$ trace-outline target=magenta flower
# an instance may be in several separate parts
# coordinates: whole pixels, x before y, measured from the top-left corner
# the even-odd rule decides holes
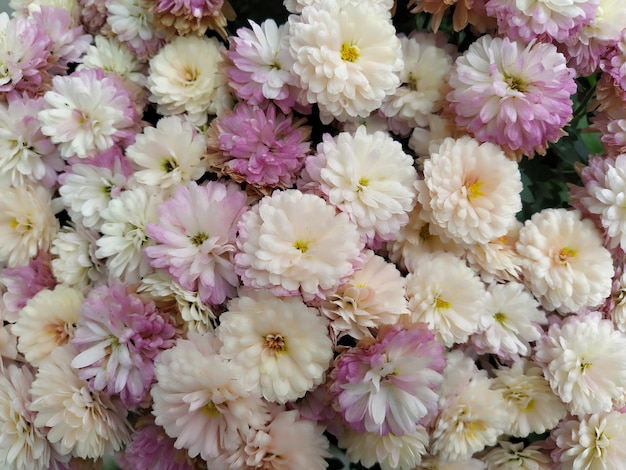
[[[216,305],[235,295],[239,280],[234,268],[234,256],[236,249],[236,226],[246,207],[247,194],[236,185],[213,182],[200,186],[193,182],[185,186],[179,186],[172,197],[161,204],[158,208],[160,222],[147,224],[147,234],[154,240],[155,245],[144,248],[144,253],[150,258],[152,267],[165,269],[184,289],[198,292],[202,302]]]
[[[562,127],[566,125],[572,114],[572,103],[569,96],[577,90],[573,70],[567,67],[565,58],[552,44],[533,42],[528,45],[502,38],[485,35],[474,42],[464,54],[458,58],[448,81],[453,89],[446,97],[454,114],[457,125],[466,129],[480,141],[498,144],[506,151],[515,155],[526,154],[532,156],[533,152],[544,153],[548,143],[558,140],[564,134]]]
[[[397,436],[415,432],[418,424],[427,421],[436,414],[438,397],[436,390],[443,381],[442,373],[445,366],[444,347],[425,326],[415,326],[406,330],[400,324],[381,331],[375,343],[363,343],[341,354],[336,363],[336,380],[331,386],[331,390],[336,396],[339,409],[345,420],[354,430],[361,433],[368,432],[383,436],[392,433]]]
[[[237,181],[245,181],[253,185],[263,187],[267,186],[289,188],[294,184],[297,174],[301,169],[310,150],[310,127],[303,125],[304,119],[295,119],[293,115],[284,115],[274,105],[269,104],[266,110],[240,102],[233,111],[214,121],[209,132],[211,159],[211,163]]]
[[[142,403],[146,397],[154,375],[154,360],[161,351],[172,347],[174,343],[175,329],[171,318],[157,310],[153,302],[146,302],[133,292],[125,284],[111,284],[92,289],[80,308],[82,315],[71,343],[76,346],[79,352],[72,362],[72,367],[79,369],[80,378],[89,382],[90,389],[96,391],[106,390],[109,395],[118,394],[126,407],[131,408]]]

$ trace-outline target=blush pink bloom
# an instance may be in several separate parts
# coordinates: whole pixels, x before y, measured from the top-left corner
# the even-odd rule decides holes
[[[71,343],[77,346],[78,353],[72,361],[72,367],[79,369],[80,378],[89,382],[90,389],[96,391],[106,390],[109,395],[119,394],[122,401],[127,408],[131,408],[142,403],[148,394],[149,387],[154,376],[154,360],[160,352],[173,346],[174,342],[175,329],[169,317],[157,310],[153,302],[146,302],[122,284],[113,284],[99,287],[91,290],[81,307],[81,317]]]
[[[451,109],[456,115],[455,120],[458,126],[465,128],[480,141],[498,144],[506,151],[515,155],[525,154],[531,156],[535,152],[544,153],[549,142],[557,141],[564,133],[562,129],[572,116],[572,103],[569,96],[577,90],[573,79],[574,71],[566,66],[566,59],[552,44],[536,42],[526,44],[484,34],[458,59],[451,73],[449,82],[453,90],[447,96]]]
[[[209,134],[209,161],[214,168],[239,182],[245,182],[261,188],[265,186],[287,188],[292,186],[310,150],[310,126],[303,125],[305,119],[297,119],[291,114],[285,115],[276,106],[269,104],[265,110],[241,102],[230,112],[213,122]]]
[[[237,185],[212,182],[199,186],[193,182],[185,186],[179,186],[172,197],[158,206],[159,222],[147,224],[147,233],[157,244],[144,248],[144,253],[150,258],[152,267],[165,269],[184,289],[198,292],[201,300],[206,303],[217,305],[234,296],[240,280],[234,270],[234,256],[236,249],[236,226],[241,216],[247,208],[246,202],[247,196]]]
[[[436,391],[443,381],[442,373],[445,366],[443,346],[425,326],[414,326],[408,329],[398,325],[382,331],[375,343],[367,342],[347,350],[339,356],[336,365],[336,378],[330,389],[337,398],[337,405],[346,422],[357,432],[368,432],[383,436],[392,433],[398,436],[414,432],[420,422],[433,416],[437,411],[438,396]]]

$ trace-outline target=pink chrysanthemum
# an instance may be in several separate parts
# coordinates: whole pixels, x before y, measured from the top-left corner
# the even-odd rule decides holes
[[[421,420],[436,413],[438,396],[435,391],[443,381],[442,373],[445,366],[443,347],[425,326],[414,326],[408,329],[398,325],[381,331],[375,343],[367,342],[348,350],[338,357],[336,368],[336,378],[330,389],[337,397],[337,404],[346,422],[358,432],[368,432],[380,435],[394,434],[398,436],[414,432]]]
[[[615,84],[621,88],[622,92],[626,93],[626,29],[621,34],[620,40],[612,47],[601,61],[600,64],[602,71],[609,74],[613,79]]]
[[[551,0],[488,0],[485,6],[488,14],[497,18],[499,33],[507,37],[514,39],[520,38],[527,42],[537,38],[547,42],[551,40],[562,42],[574,35],[593,20],[600,0],[570,0],[566,2]]]
[[[153,302],[145,302],[122,284],[108,285],[91,290],[81,307],[82,315],[71,343],[77,346],[79,352],[72,361],[72,366],[80,370],[79,375],[82,380],[88,380],[91,390],[99,391],[106,390],[109,395],[118,394],[126,407],[131,408],[141,403],[146,397],[154,375],[154,360],[161,351],[174,345],[175,330],[170,318],[157,310]]]
[[[44,95],[47,107],[38,113],[42,133],[50,137],[53,143],[59,144],[60,154],[66,158],[74,156],[85,158],[110,148],[119,143],[123,145],[131,143],[135,138],[139,118],[135,104],[130,93],[122,84],[121,80],[117,80],[100,69],[84,69],[67,76],[56,76],[53,81],[53,88]]]
[[[0,92],[8,92],[13,90],[26,92],[35,96],[49,80],[48,70],[49,66],[48,57],[50,53],[51,41],[42,26],[31,19],[18,17],[10,20],[4,12],[0,17],[0,28],[3,32],[3,39],[0,44]]]
[[[165,269],[185,290],[198,291],[200,299],[204,302],[216,305],[235,295],[239,280],[234,270],[234,262],[236,226],[242,214],[246,209],[246,194],[237,185],[212,182],[199,186],[193,182],[186,186],[179,186],[172,197],[158,206],[159,222],[147,224],[147,233],[157,244],[145,248],[144,253],[150,258],[152,267]]]
[[[570,95],[576,91],[576,85],[573,79],[574,71],[567,68],[565,58],[552,44],[536,42],[525,44],[502,38],[484,35],[471,45],[464,55],[458,58],[448,81],[453,89],[447,96],[457,124],[465,128],[480,141],[498,144],[515,155],[524,154],[532,156],[533,152],[544,153],[548,143],[558,140],[563,134],[562,128],[569,120],[572,114]]]
[[[168,36],[192,34],[202,36],[209,30],[217,31],[225,39],[228,35],[225,28],[228,20],[233,21],[236,16],[232,7],[228,1],[222,0],[156,0],[152,11],[154,15],[157,29],[164,30]]]
[[[236,35],[231,37],[229,49],[226,53],[228,60],[227,73],[229,80],[229,84],[239,98],[246,101],[252,105],[262,106],[267,100],[272,100],[285,113],[289,113],[294,106],[300,90],[295,85],[295,78],[290,71],[293,60],[289,51],[288,32],[288,27],[284,25],[278,26],[273,19],[269,19],[259,25],[250,19],[250,28],[239,28]]]
[[[304,125],[305,119],[295,119],[293,115],[284,115],[276,106],[269,104],[266,110],[240,102],[233,110],[214,121],[208,133],[209,139],[209,160],[215,169],[229,176],[236,181],[248,183],[261,188],[266,186],[288,188],[292,186],[310,150],[310,138],[311,127]]]

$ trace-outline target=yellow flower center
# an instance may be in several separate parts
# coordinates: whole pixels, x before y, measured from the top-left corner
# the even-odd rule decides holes
[[[475,181],[466,185],[468,193],[468,198],[473,199],[478,197],[484,195],[484,194],[481,189],[484,183],[483,181]]]
[[[194,246],[198,246],[203,245],[201,244],[209,238],[209,237],[206,233],[202,232],[200,232],[190,237],[190,240]]]
[[[190,83],[195,81],[199,75],[197,70],[194,68],[187,66],[186,66],[183,71],[183,80],[189,84]]]
[[[564,247],[559,251],[559,255],[558,257],[561,262],[566,263],[572,258],[576,257],[577,255],[577,250],[566,247]]]
[[[506,315],[504,313],[500,312],[497,313],[492,317],[499,323],[503,325],[506,319]]]
[[[300,251],[300,252],[305,253],[308,251],[310,242],[306,241],[296,240],[294,244],[293,243],[293,247]]]
[[[216,406],[212,401],[209,401],[202,409],[202,413],[208,417],[211,418],[215,418],[220,417],[221,413]]]
[[[265,336],[264,341],[265,339],[264,345],[267,349],[271,350],[274,354],[278,354],[286,351],[287,347],[285,339],[282,334],[278,333],[274,334],[270,333]]]
[[[446,309],[450,308],[451,304],[443,299],[439,296],[438,295],[435,299],[435,309],[439,310],[442,309]]]
[[[178,167],[178,166],[176,162],[171,160],[167,158],[162,161],[161,165],[161,169],[162,169],[164,173],[169,173]]]
[[[509,88],[522,93],[527,91],[526,89],[526,85],[522,79],[518,77],[514,77],[505,75],[505,77],[504,78],[509,87]]]
[[[341,59],[345,62],[354,62],[360,57],[360,53],[358,49],[355,45],[343,42],[341,46]]]

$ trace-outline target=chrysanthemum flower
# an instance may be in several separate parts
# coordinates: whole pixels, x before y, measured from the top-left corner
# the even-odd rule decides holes
[[[220,315],[220,325],[217,329],[217,334],[223,344],[221,353],[225,358],[233,360],[244,369],[243,379],[248,389],[257,391],[268,401],[283,403],[301,398],[307,392],[323,382],[332,357],[332,343],[327,332],[327,323],[315,308],[309,307],[296,297],[279,298],[266,291],[250,291],[229,302],[227,311]]]
[[[594,19],[600,0],[568,0],[564,2],[557,0],[532,0],[528,1],[506,0],[488,0],[485,5],[488,14],[497,18],[498,24],[498,32],[504,36],[514,39],[520,38],[527,42],[537,39],[547,42],[554,41],[563,42],[573,36]]]
[[[427,430],[421,425],[413,432],[398,436],[391,433],[383,436],[367,432],[361,434],[350,429],[339,437],[339,446],[346,449],[346,455],[351,462],[360,463],[369,468],[378,464],[382,470],[414,470],[421,462],[422,456],[427,454],[427,449],[429,438]]]
[[[497,446],[489,450],[482,458],[483,461],[486,465],[486,470],[551,470],[554,468],[552,460],[546,447],[544,442],[535,442],[525,447],[524,442],[514,443],[507,441],[500,441]]]
[[[450,76],[449,83],[453,89],[447,96],[457,124],[466,129],[481,142],[490,142],[500,145],[515,155],[525,154],[531,156],[535,152],[544,153],[548,143],[558,140],[563,134],[562,129],[572,116],[570,95],[576,92],[573,70],[567,67],[565,58],[552,44],[537,42],[526,44],[488,35],[484,35],[471,45],[464,55],[458,58]]]
[[[420,263],[406,278],[406,295],[409,300],[410,320],[414,322],[425,322],[436,335],[448,348],[456,343],[464,343],[470,335],[478,331],[481,316],[484,315],[485,287],[476,274],[459,258],[449,253],[438,253],[431,256],[420,259]]]
[[[199,456],[207,462],[227,451],[232,451],[239,447],[243,436],[252,428],[260,429],[267,421],[268,415],[264,402],[258,397],[250,394],[245,390],[235,366],[218,354],[221,344],[214,334],[199,335],[191,333],[187,339],[179,339],[174,347],[163,352],[157,360],[155,371],[157,381],[150,391],[154,401],[152,413],[156,417],[155,422],[164,428],[168,436],[176,439],[174,446],[178,449],[187,449],[189,457]]]
[[[139,119],[135,105],[130,94],[123,86],[121,81],[113,79],[100,69],[84,69],[67,76],[58,76],[53,79],[53,88],[44,95],[47,106],[37,114],[43,134],[49,136],[51,141],[57,144],[61,155],[66,158],[74,156],[82,158],[93,156],[96,152],[106,150],[118,143],[124,143],[134,139]]]
[[[507,428],[509,420],[501,392],[491,389],[491,381],[483,371],[473,373],[468,384],[455,383],[455,371],[450,370],[456,364],[449,362],[446,368],[446,380],[453,380],[450,384],[444,384],[446,394],[442,393],[439,400],[440,412],[435,422],[431,436],[431,453],[438,455],[445,461],[449,461],[469,459],[473,454],[488,446],[494,445]]]
[[[271,187],[289,188],[293,186],[297,175],[300,171],[309,152],[311,127],[304,124],[305,119],[296,119],[293,114],[284,115],[274,104],[268,104],[264,109],[244,103],[239,103],[232,111],[224,114],[212,122],[207,134],[209,143],[207,159],[213,171],[226,175],[236,181],[248,183],[262,192],[268,193]]]
[[[612,410],[614,400],[622,398],[626,389],[626,362],[624,355],[626,344],[626,335],[614,329],[611,321],[602,319],[598,313],[569,316],[559,324],[553,324],[547,333],[537,342],[535,359],[543,368],[544,374],[554,391],[568,407],[571,414],[580,415]]]
[[[435,105],[444,98],[443,90],[448,78],[453,62],[454,46],[445,43],[445,37],[423,32],[413,32],[408,37],[400,34],[404,61],[404,67],[400,73],[401,84],[394,93],[386,97],[381,108],[382,112],[385,116],[399,121],[408,128],[427,127],[429,117],[435,110]]]
[[[414,325],[406,329],[399,324],[382,330],[375,342],[365,341],[345,351],[337,358],[331,392],[337,397],[336,404],[346,422],[357,432],[368,432],[383,436],[390,433],[400,436],[417,431],[419,422],[432,418],[437,413],[437,389],[443,381],[442,373],[445,366],[443,347],[424,325]]]
[[[121,449],[129,439],[130,426],[126,419],[127,410],[118,401],[112,400],[105,395],[91,391],[87,383],[79,378],[78,371],[69,364],[77,353],[72,345],[65,345],[54,350],[46,360],[41,363],[31,388],[32,402],[29,409],[37,413],[34,423],[36,427],[48,427],[47,440],[59,446],[59,451],[63,454],[71,454],[76,457],[87,459],[97,459]]]
[[[236,270],[245,285],[253,287],[268,287],[280,295],[296,295],[300,292],[307,297],[324,297],[326,291],[334,291],[346,277],[352,274],[361,252],[362,244],[356,225],[350,222],[346,213],[337,213],[334,207],[326,203],[322,198],[296,190],[274,191],[273,196],[266,196],[250,210],[244,214],[240,223],[237,244],[240,252],[235,255]]]
[[[468,136],[464,136],[458,139],[447,138],[431,156],[424,161],[424,179],[417,183],[419,201],[423,207],[423,215],[431,224],[430,231],[445,238],[469,245],[477,243],[485,244],[497,237],[506,235],[511,226],[515,224],[515,216],[521,209],[521,201],[520,194],[522,190],[521,176],[517,164],[507,158],[500,147],[490,143],[482,143]]]
[[[157,111],[163,115],[180,114],[186,112],[193,121],[202,124],[207,120],[207,113],[218,114],[217,103],[218,87],[223,86],[224,78],[218,70],[218,64],[223,60],[219,52],[225,48],[215,38],[192,36],[178,36],[159,50],[150,62],[147,86],[150,91],[150,101],[157,104]]]
[[[370,240],[377,236],[383,239],[391,239],[402,226],[408,224],[408,214],[413,208],[415,204],[417,173],[413,166],[414,160],[403,151],[401,144],[393,139],[388,133],[380,132],[369,133],[364,125],[359,127],[354,134],[343,132],[333,138],[328,134],[324,134],[322,143],[318,144],[317,155],[307,159],[305,183],[310,179],[314,184],[319,185],[318,189],[331,204],[349,215],[350,219],[359,226],[360,232]]]
[[[51,262],[52,270],[56,278],[62,283],[80,289],[84,289],[89,285],[103,279],[105,275],[104,265],[95,257],[97,235],[80,224],[75,227],[63,227],[52,240],[50,252],[54,257]]]
[[[151,269],[149,264],[142,251],[151,241],[146,232],[147,224],[158,220],[157,207],[161,200],[162,195],[148,187],[136,186],[121,193],[119,197],[111,200],[108,205],[100,214],[104,221],[100,229],[102,235],[96,242],[98,247],[95,254],[100,259],[106,258],[106,265],[111,275],[126,282],[138,282],[141,277],[149,273]]]
[[[175,330],[171,319],[157,310],[153,302],[146,302],[136,295],[129,292],[127,286],[119,284],[94,288],[90,291],[80,310],[82,314],[79,320],[71,343],[77,347],[78,353],[71,363],[72,367],[78,368],[80,378],[89,382],[90,389],[96,391],[106,391],[110,396],[119,394],[125,406],[131,408],[141,403],[146,397],[154,375],[154,360],[159,353],[173,345]]]
[[[40,124],[36,117],[38,112],[44,108],[44,98],[30,98],[11,93],[6,96],[6,101],[0,102],[0,184],[16,186],[21,186],[27,183],[39,182],[46,187],[52,187],[56,182],[56,171],[62,170],[62,163],[55,145],[45,136],[41,133]]]
[[[480,18],[487,15],[484,11],[480,12],[475,11],[484,0],[476,2],[471,0],[409,0],[408,7],[415,5],[411,12],[414,13],[424,12],[432,14],[432,28],[434,32],[438,31],[442,20],[449,12],[450,7],[454,5],[452,16],[452,22],[454,31],[461,31],[469,24],[477,26],[479,31],[485,31],[490,26],[485,18]]]
[[[145,127],[142,133],[137,136],[134,143],[126,149],[126,157],[138,167],[134,175],[139,183],[166,189],[200,179],[209,167],[203,160],[206,146],[206,139],[189,122],[178,116],[168,116],[159,119],[155,127]]]
[[[405,297],[405,280],[395,266],[373,252],[368,250],[365,254],[367,258],[362,266],[332,295],[322,304],[321,310],[331,321],[331,327],[337,336],[342,336],[346,334],[356,339],[361,339],[366,336],[372,336],[371,330],[386,324],[390,325],[399,322],[401,316],[409,313],[407,301]]]
[[[522,263],[524,281],[547,310],[556,310],[563,314],[578,311],[584,307],[592,308],[601,304],[610,293],[613,274],[612,256],[604,246],[598,232],[589,219],[581,219],[579,211],[568,211],[564,209],[545,209],[528,219],[520,231],[517,249],[523,258]]]
[[[92,161],[88,164],[74,163],[63,173],[59,177],[60,186],[59,191],[63,203],[73,221],[87,228],[99,229],[103,221],[101,213],[108,205],[112,198],[118,197],[122,191],[128,188],[132,171],[120,149],[116,146],[109,150],[109,162],[96,165]]]
[[[218,182],[209,182],[201,186],[193,182],[185,186],[179,186],[172,197],[158,206],[158,222],[148,223],[146,233],[156,244],[144,249],[144,253],[148,256],[153,267],[165,269],[185,290],[198,291],[201,301],[217,305],[222,303],[228,297],[234,297],[239,280],[234,270],[234,253],[236,249],[236,226],[246,208],[247,195],[237,185]]]
[[[10,19],[5,11],[0,16],[0,28],[3,33],[0,42],[0,61],[3,65],[0,69],[0,92],[8,92],[13,91],[26,92],[33,97],[43,90],[50,80],[48,73],[49,65],[48,60],[52,43],[51,39],[46,33],[43,27],[31,19],[22,17]]]
[[[323,428],[313,422],[303,419],[296,410],[286,410],[281,407],[277,407],[272,410],[271,418],[265,426],[251,431],[247,436],[240,449],[235,452],[220,456],[214,463],[216,469],[251,469],[262,468],[266,470],[281,470],[286,468],[318,470],[325,470],[329,463],[324,459],[331,456],[327,450],[329,442],[323,434]]]
[[[471,341],[480,354],[488,353],[495,354],[505,359],[516,359],[529,356],[531,351],[530,344],[537,340],[542,334],[541,325],[547,323],[545,312],[539,308],[539,303],[525,288],[522,284],[513,281],[503,284],[494,283],[488,286],[485,299],[485,309],[479,323],[479,332],[472,336]]]
[[[306,95],[307,103],[318,103],[322,120],[329,123],[334,117],[341,121],[359,117],[365,117],[380,107],[385,97],[394,92],[400,83],[398,74],[403,68],[401,44],[388,15],[381,15],[380,10],[362,3],[352,3],[348,1],[322,0],[303,8],[301,15],[289,17],[291,54],[294,59],[293,71]]]
[[[552,437],[556,444],[552,456],[559,468],[585,469],[602,468],[620,468],[626,460],[626,414],[615,411],[610,412],[598,413],[576,419],[569,419],[561,423],[552,433]]]
[[[2,195],[0,199],[0,261],[12,268],[17,266],[24,265],[40,251],[47,251],[54,236],[59,228],[59,223],[53,212],[50,191],[39,185],[32,188],[28,186],[8,187],[4,186],[0,187]]]
[[[151,9],[151,3],[146,0],[118,0],[116,1],[105,1],[104,5],[106,9],[106,26],[104,30],[109,30],[117,40],[123,43],[142,61],[147,61],[164,45],[164,35],[159,33],[154,26],[154,15]]]
[[[51,268],[51,257],[49,253],[45,251],[41,251],[26,264],[13,268],[6,267],[0,271],[0,283],[3,287],[2,304],[4,308],[1,309],[5,320],[13,322],[17,321],[18,313],[26,304],[28,300],[35,296],[39,291],[46,289],[53,289],[57,284],[57,280],[54,275]]]
[[[0,463],[4,468],[18,470],[48,470],[52,468],[56,469],[58,464],[69,460],[69,456],[61,456],[57,445],[47,440],[45,429],[34,425],[36,413],[30,410],[30,405],[32,400],[30,389],[33,379],[33,375],[27,365],[21,367],[11,364],[4,367],[0,379]]]
[[[437,456],[427,455],[422,459],[422,463],[413,470],[456,470],[460,469],[467,470],[485,470],[485,463],[481,460],[474,458],[459,459],[451,460]],[[442,3],[445,0],[434,0]]]
[[[236,14],[228,0],[157,0],[151,10],[154,14],[156,29],[164,30],[169,38],[175,35],[183,36],[189,34],[194,34],[198,36],[204,36],[208,29],[218,32],[225,40],[228,36],[226,29],[227,22],[236,19]]]
[[[295,78],[290,71],[294,60],[289,51],[289,27],[285,24],[278,26],[273,19],[268,19],[259,25],[250,19],[250,28],[243,27],[237,30],[236,35],[230,36],[229,49],[226,53],[229,85],[235,92],[238,97],[252,105],[261,106],[269,99],[285,113],[289,113],[296,104],[299,90],[295,85]]]
[[[555,427],[567,414],[567,410],[560,398],[553,393],[549,383],[544,377],[542,369],[534,363],[521,360],[513,364],[510,368],[503,367],[493,370],[496,376],[493,380],[492,390],[501,391],[509,417],[509,427],[505,432],[510,435],[525,438],[531,433],[541,434]]]
[[[39,292],[32,298],[20,312],[17,321],[12,327],[12,331],[18,338],[18,349],[25,357],[27,361],[36,366],[52,352],[57,347],[66,344],[72,339],[80,317],[80,307],[84,296],[79,290],[62,285],[58,285],[52,290],[45,289]]]
[[[591,159],[602,165],[603,171],[599,180],[587,178],[584,179],[587,196],[581,198],[580,202],[590,213],[599,215],[601,224],[609,238],[609,247],[614,248],[618,245],[622,250],[626,250],[626,213],[624,213],[622,200],[624,192],[626,192],[626,154],[622,154],[614,158],[596,157]]]

